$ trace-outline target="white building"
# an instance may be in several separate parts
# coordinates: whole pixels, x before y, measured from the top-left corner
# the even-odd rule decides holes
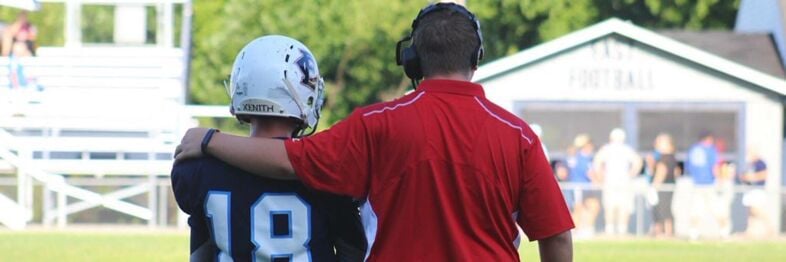
[[[782,67],[769,34],[751,34],[743,35],[727,32],[711,32],[700,35],[687,32],[669,32],[657,33],[617,19],[611,19],[487,64],[478,69],[474,80],[484,85],[488,98],[531,123],[541,124],[544,132],[543,140],[556,160],[563,157],[574,136],[580,133],[589,133],[597,146],[604,144],[612,127],[622,127],[628,132],[628,143],[642,152],[651,151],[654,138],[660,132],[670,133],[675,139],[678,150],[678,159],[684,159],[685,150],[697,140],[700,131],[711,131],[722,144],[722,158],[742,168],[745,164],[745,149],[752,146],[757,148],[768,165],[770,176],[766,187],[771,197],[772,210],[780,210],[779,192],[783,173],[784,133],[784,103],[786,99],[786,83]],[[773,221],[780,221],[778,212],[773,212]]]

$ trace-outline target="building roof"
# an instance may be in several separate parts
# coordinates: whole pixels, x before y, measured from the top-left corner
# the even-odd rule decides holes
[[[544,59],[568,49],[614,34],[620,35],[663,51],[688,60],[778,94],[782,97],[786,97],[786,83],[783,79],[769,74],[721,56],[701,49],[624,21],[612,18],[594,25],[533,47],[507,57],[499,59],[483,65],[476,72],[473,80],[477,82],[483,82],[502,75],[510,73],[528,64]]]
[[[779,52],[779,55],[782,62],[786,61],[786,19],[786,0],[742,0],[739,5],[735,22],[734,31],[748,33],[770,33],[776,44],[776,48]]]
[[[786,78],[786,74],[779,58],[779,55],[772,37],[767,33],[745,33],[726,31],[686,31],[664,30],[655,32],[681,42],[749,67],[779,78]]]
[[[784,25],[783,17],[784,19],[786,16],[786,0],[780,0],[779,2],[778,0],[778,5],[780,8],[781,26],[781,30],[780,35],[783,36],[786,32],[786,28]],[[781,57],[783,57],[785,54],[781,54]]]

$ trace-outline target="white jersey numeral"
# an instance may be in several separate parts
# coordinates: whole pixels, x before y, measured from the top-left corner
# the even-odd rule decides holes
[[[255,254],[257,261],[272,261],[276,258],[284,258],[288,257],[290,261],[310,261],[310,253],[307,246],[310,239],[310,206],[294,193],[274,194],[267,193],[261,196],[251,209],[252,241],[256,247]],[[277,215],[287,217],[289,226],[288,235],[275,235],[273,231],[274,216]]]
[[[294,193],[268,193],[262,195],[251,207],[251,240],[255,246],[254,257],[255,261],[272,261],[278,259],[286,259],[290,261],[311,261],[311,254],[308,248],[311,233],[310,222],[310,205],[304,201]],[[207,196],[205,207],[205,212],[212,226],[212,230],[217,246],[220,250],[217,256],[217,261],[233,261],[231,255],[231,222],[230,218],[231,202],[231,193],[223,191],[210,191]],[[287,219],[288,234],[278,235],[274,233],[274,217],[281,219]]]
[[[205,212],[211,224],[216,244],[219,249],[217,256],[217,261],[233,261],[231,254],[231,232],[230,228],[231,220],[230,207],[231,193],[222,191],[209,191],[207,197],[205,204]]]

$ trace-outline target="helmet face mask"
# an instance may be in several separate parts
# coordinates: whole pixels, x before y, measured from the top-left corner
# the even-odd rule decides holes
[[[246,122],[247,116],[266,116],[290,118],[297,119],[300,126],[293,136],[310,135],[316,129],[324,99],[324,82],[320,75],[316,61],[308,48],[297,40],[284,36],[272,35],[258,38],[246,45],[238,54],[234,62],[228,86],[224,83],[231,98],[231,111],[241,122]]]

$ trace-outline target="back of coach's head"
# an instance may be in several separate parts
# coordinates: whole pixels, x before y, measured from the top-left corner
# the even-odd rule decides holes
[[[420,58],[421,69],[425,78],[432,76],[458,73],[468,75],[477,68],[470,59],[476,53],[479,45],[479,40],[471,21],[463,14],[447,9],[443,9],[430,14],[422,18],[414,32],[413,39],[417,54]]]

